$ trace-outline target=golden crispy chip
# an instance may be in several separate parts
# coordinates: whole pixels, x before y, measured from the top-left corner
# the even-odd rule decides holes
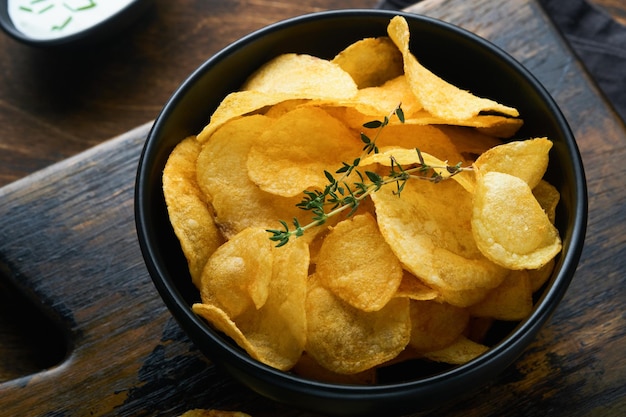
[[[288,198],[272,195],[261,190],[247,176],[246,162],[252,143],[258,142],[260,136],[275,123],[273,119],[260,115],[254,115],[230,121],[218,130],[204,146],[197,159],[197,171],[198,183],[206,194],[210,196],[215,214],[215,221],[222,232],[227,238],[231,238],[239,232],[248,227],[280,228],[279,218],[290,219],[297,216],[304,219],[303,212],[295,206],[300,201],[300,197]]]
[[[489,349],[487,346],[480,344],[461,336],[456,342],[440,350],[425,353],[424,356],[431,360],[456,365],[460,365],[468,362],[474,359],[484,353]]]
[[[292,99],[299,98],[292,95],[275,93],[271,94],[255,91],[240,91],[228,94],[211,116],[210,121],[197,136],[199,142],[206,143],[216,130],[229,121],[264,108],[273,105]]]
[[[242,88],[242,90],[249,90],[272,94],[288,94],[296,98],[322,98],[345,99],[353,97],[357,91],[357,87],[352,77],[337,64],[327,60],[304,54],[287,53],[278,56],[265,64],[251,75]]]
[[[434,301],[411,301],[411,336],[409,344],[413,348],[419,351],[424,352],[433,351],[442,349],[456,341],[462,334],[468,325],[470,316],[466,309],[455,307],[451,305]]]
[[[306,350],[321,366],[336,373],[345,374],[359,373],[385,362],[397,356],[407,345],[410,337],[410,327],[409,300],[404,298],[393,298],[380,310],[373,312],[365,312],[350,306],[337,297],[328,289],[319,284],[313,275],[309,280],[309,287],[306,300],[307,324],[307,337]]]
[[[366,38],[358,41],[350,45],[334,57],[332,62],[338,65],[345,71],[349,73],[359,88],[364,88],[382,85],[385,82],[402,74],[403,72],[402,56],[400,52],[391,40],[387,37],[379,37],[377,38]]]
[[[414,300],[433,300],[438,297],[439,293],[435,290],[429,287],[412,274],[407,271],[403,271],[403,275],[402,280],[394,297],[405,297]]]
[[[488,294],[491,288],[475,288],[459,290],[454,290],[449,287],[443,288],[444,287],[437,289],[439,295],[435,300],[453,305],[459,307],[467,307],[475,304],[483,300]]]
[[[405,120],[405,124],[426,125],[453,125],[461,127],[470,127],[475,128],[484,134],[500,138],[510,138],[520,129],[523,124],[521,119],[489,114],[483,115],[482,114],[465,119],[444,118],[430,114],[424,110],[413,114]]]
[[[196,162],[200,149],[200,144],[192,137],[188,137],[177,145],[168,158],[163,173],[163,190],[168,212],[169,218],[175,233],[180,242],[182,250],[187,260],[191,277],[194,284],[199,288],[202,271],[209,257],[224,241],[215,224],[205,198],[197,183],[195,170]]]
[[[541,180],[532,190],[533,194],[542,208],[546,213],[551,223],[554,224],[556,217],[556,209],[560,200],[560,193],[555,187],[544,180]]]
[[[532,292],[528,272],[524,270],[510,271],[510,273],[500,286],[490,291],[483,301],[470,307],[469,311],[473,316],[480,317],[490,317],[498,320],[509,321],[515,321],[522,320],[530,315],[533,306],[532,297]]]
[[[405,115],[410,115],[419,111],[422,107],[410,90],[408,83],[405,76],[401,75],[386,82],[382,86],[364,88],[359,90],[352,101],[343,101],[333,104],[338,105],[349,105],[360,111],[365,115],[379,117],[387,114],[394,109],[401,105]]]
[[[324,240],[318,257],[316,271],[318,279],[337,296],[352,306],[364,311],[377,311],[384,307],[394,295],[402,279],[403,273],[400,263],[379,232],[375,219],[369,214],[364,214],[351,217],[338,223]],[[367,255],[365,259],[357,254]]]
[[[264,305],[267,299],[272,271],[271,243],[265,230],[260,228],[247,228],[219,247],[208,260],[204,269],[201,282],[201,296],[203,303],[215,305],[225,312],[229,317],[234,319],[251,307],[258,309]]]
[[[306,315],[303,301],[306,297],[309,262],[309,253],[307,243],[302,240],[296,240],[280,248],[272,248],[273,265],[267,300],[263,306],[257,310],[249,309],[234,321],[254,349],[256,357],[262,362],[281,370],[291,369],[298,361],[304,348],[306,339]]]
[[[257,251],[259,263],[263,259],[269,259],[269,266],[259,265],[258,274],[269,272],[266,301],[260,308],[248,303],[241,313],[235,319],[217,306],[213,299],[203,300],[203,304],[193,304],[193,311],[208,321],[216,328],[230,337],[253,357],[261,362],[280,370],[288,370],[296,364],[303,350],[306,339],[306,315],[303,301],[306,297],[308,268],[309,263],[308,248],[304,241],[291,242],[279,249],[271,247],[270,253],[259,252],[255,241],[249,240],[249,251]],[[221,299],[232,298],[227,304],[240,299],[234,292],[242,292],[237,288],[230,292],[225,291],[220,295]],[[242,271],[243,275],[248,275],[249,271]],[[223,246],[229,245],[230,241]]]
[[[425,109],[434,116],[447,120],[465,120],[479,115],[481,111],[497,112],[509,116],[517,117],[519,113],[516,109],[500,104],[492,100],[475,96],[445,81],[421,65],[409,49],[409,40],[410,36],[408,24],[402,16],[396,16],[391,20],[387,29],[390,37],[403,55],[404,71],[414,93]]]
[[[234,411],[230,411],[210,409],[209,410],[201,409],[193,409],[187,411],[178,417],[251,417],[250,415],[242,412]]]
[[[354,159],[361,151],[362,143],[339,121],[321,109],[313,107],[300,107],[282,116],[251,146],[247,161],[247,174],[262,190],[278,196],[291,197],[301,194],[303,190],[310,188],[323,189],[329,181],[323,171],[330,169],[332,173],[341,166],[343,161]]]
[[[502,140],[492,135],[488,135],[476,129],[468,127],[461,126],[439,125],[438,128],[448,139],[455,147],[458,153],[462,156],[464,161],[468,163],[473,162],[482,154],[489,149],[502,144]]]
[[[472,208],[471,195],[455,182],[448,180],[436,184],[426,181],[413,180],[407,182],[400,196],[396,195],[393,188],[383,188],[372,195],[376,208],[379,227],[383,235],[406,269],[421,279],[429,286],[441,293],[444,300],[455,305],[467,305],[457,297],[447,298],[446,293],[454,294],[465,291],[477,291],[479,300],[483,290],[497,287],[506,274],[506,270],[490,261],[478,250],[471,232],[470,219]]]
[[[532,190],[540,181],[544,175],[548,165],[549,158],[548,154],[552,146],[552,142],[545,138],[537,138],[528,140],[511,142],[494,147],[486,151],[476,160],[475,165],[483,172],[489,172],[493,171],[505,173],[518,177],[525,181]]]
[[[536,269],[541,267],[561,251],[561,241],[558,231],[553,225],[533,195],[531,189],[525,181],[515,176],[504,173],[493,171],[478,176],[474,198],[472,221],[472,231],[477,245],[483,254],[497,264],[510,269]]]
[[[379,148],[392,147],[400,147],[410,149],[419,149],[422,153],[427,153],[437,158],[442,161],[447,161],[452,165],[463,161],[463,157],[449,137],[438,126],[428,125],[390,124],[383,129],[380,133],[377,140],[377,144]],[[374,132],[365,129],[366,133],[373,137]]]

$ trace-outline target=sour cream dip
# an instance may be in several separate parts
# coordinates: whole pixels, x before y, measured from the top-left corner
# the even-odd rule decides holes
[[[109,18],[125,8],[135,0],[7,0],[8,6],[8,13],[16,29],[31,38],[44,40],[62,38],[85,30]]]

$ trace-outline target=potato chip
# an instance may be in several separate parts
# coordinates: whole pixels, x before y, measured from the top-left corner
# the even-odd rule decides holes
[[[392,41],[387,37],[379,37],[375,38],[366,38],[358,41],[350,45],[334,57],[331,62],[337,64],[345,71],[350,74],[359,89],[370,87],[379,86],[403,73],[402,55]]]
[[[545,138],[537,138],[520,141],[515,141],[493,147],[485,152],[476,160],[475,165],[483,172],[489,172],[493,171],[505,173],[518,177],[525,181],[532,190],[540,181],[544,175],[548,165],[549,157],[549,152],[552,147],[552,142]]]
[[[410,115],[419,111],[422,107],[411,91],[405,76],[401,75],[386,82],[380,86],[364,88],[359,90],[352,101],[343,101],[336,104],[350,105],[364,114],[379,117],[388,113],[400,105],[406,115]]]
[[[257,360],[277,369],[288,370],[296,364],[300,357],[306,341],[306,315],[303,301],[306,296],[309,259],[307,244],[303,241],[289,243],[280,249],[272,248],[269,254],[259,252],[259,262],[263,259],[269,259],[270,267],[262,266],[265,272],[269,272],[266,301],[258,308],[248,302],[241,313],[234,318],[215,304],[213,299],[203,299],[203,303],[193,304],[193,311],[207,320],[217,329],[225,333]],[[222,297],[240,298],[232,292],[223,292]],[[251,240],[248,252],[257,250],[255,242]],[[243,275],[248,275],[248,271],[242,271]],[[223,246],[229,245],[230,241]]]
[[[523,124],[522,120],[495,115],[480,115],[467,119],[445,119],[434,116],[424,111],[420,111],[405,120],[405,124],[410,125],[436,125],[440,126],[447,125],[453,125],[461,127],[470,127],[475,128],[481,132],[499,138],[509,138],[515,134]]]
[[[531,189],[525,181],[513,175],[492,171],[478,176],[474,200],[472,220],[472,231],[477,245],[482,253],[494,262],[510,269],[535,269],[541,267],[561,251],[561,241],[557,230],[552,224],[532,193]]]
[[[551,223],[554,224],[556,217],[556,209],[560,200],[560,193],[555,187],[544,180],[541,180],[532,190],[533,194],[542,208],[546,213]]]
[[[478,317],[488,317],[505,321],[517,321],[522,320],[530,315],[533,306],[532,297],[532,291],[528,272],[524,270],[519,270],[515,271],[511,271],[505,280],[497,287],[489,292],[483,301],[468,308],[471,315]]]
[[[497,112],[501,114],[516,117],[520,114],[516,109],[498,103],[492,100],[475,96],[445,81],[421,65],[409,49],[409,42],[410,34],[408,25],[405,19],[399,16],[392,18],[387,29],[390,37],[403,55],[404,71],[414,94],[426,110],[434,116],[451,121],[466,120],[477,116],[482,112]]]
[[[362,372],[396,357],[408,344],[410,335],[410,327],[409,300],[404,298],[393,298],[382,309],[372,312],[367,312],[354,308],[337,297],[328,289],[322,286],[313,275],[309,280],[309,286],[306,299],[307,325],[307,336],[306,351],[323,367],[336,373],[351,374]]]
[[[257,309],[261,308],[267,300],[270,280],[272,276],[272,268],[271,243],[265,230],[260,228],[247,228],[219,247],[208,260],[202,274],[201,287],[201,296],[203,303],[215,305],[225,312],[231,318],[235,318],[253,306]]]
[[[429,287],[416,277],[407,271],[403,271],[403,275],[402,280],[396,292],[395,297],[405,297],[414,300],[434,300],[439,294],[437,291]]]
[[[231,238],[247,227],[280,228],[279,218],[290,219],[297,216],[303,218],[303,211],[295,207],[301,198],[285,198],[267,193],[259,189],[248,177],[246,165],[248,154],[253,143],[258,142],[260,136],[274,123],[273,119],[260,115],[255,115],[233,120],[216,131],[209,142],[204,145],[197,161],[197,171],[198,183],[202,189],[210,198],[215,214],[215,222],[226,237]],[[315,229],[308,238],[315,236]]]
[[[383,188],[372,195],[376,208],[378,223],[383,236],[406,269],[421,279],[429,286],[440,292],[445,300],[456,305],[463,304],[456,297],[449,301],[444,292],[473,291],[494,288],[499,285],[506,274],[506,270],[487,259],[477,248],[471,229],[472,196],[455,182],[449,180],[434,184],[428,181],[411,180],[407,182],[400,196],[396,195],[393,188]]]
[[[462,334],[468,325],[470,316],[467,310],[444,303],[440,303],[435,301],[411,301],[410,307],[411,321],[411,337],[409,343],[411,347],[421,352],[427,352],[442,349],[456,341]]]
[[[298,361],[304,349],[307,334],[305,305],[303,301],[306,297],[309,262],[309,255],[307,243],[301,240],[296,240],[280,248],[272,248],[273,265],[267,300],[262,307],[257,310],[249,309],[234,321],[254,349],[254,355],[262,362],[281,370],[291,369]]]
[[[276,57],[265,64],[252,74],[241,89],[273,94],[288,94],[294,98],[320,98],[347,99],[353,97],[357,91],[357,86],[349,73],[345,71],[337,64],[324,59],[305,54],[286,53]]]
[[[319,108],[309,107],[300,107],[282,116],[252,144],[247,161],[247,170],[249,178],[264,191],[278,196],[291,197],[301,194],[303,190],[310,188],[322,189],[329,183],[324,171],[329,169],[333,172],[342,165],[342,161],[354,159],[361,151],[362,143],[342,123]]]
[[[229,121],[272,105],[297,98],[292,95],[275,93],[269,94],[256,91],[239,91],[227,95],[211,116],[210,121],[197,136],[199,142],[204,143],[208,141],[215,131]]]
[[[384,307],[394,295],[402,279],[403,273],[400,263],[379,232],[375,219],[369,214],[364,214],[351,217],[338,223],[326,237],[321,247],[317,262],[316,271],[318,279],[337,296],[352,306],[364,311],[377,311]]]
[[[419,149],[422,153],[427,153],[437,158],[442,161],[447,161],[452,165],[459,163],[464,161],[463,157],[456,147],[449,136],[442,131],[438,126],[430,125],[390,124],[380,131],[377,141],[378,148],[393,147],[400,147],[410,149]]]
[[[428,352],[424,354],[425,357],[433,361],[456,365],[464,364],[476,358],[490,349],[486,346],[468,339],[462,336],[452,344],[440,350]]]
[[[501,140],[494,136],[485,134],[477,129],[463,126],[439,125],[437,127],[448,139],[453,145],[458,153],[463,157],[464,162],[468,163],[473,162],[482,154],[491,148],[502,144]]]
[[[191,277],[194,284],[199,288],[203,268],[211,254],[222,244],[223,240],[215,224],[204,195],[197,184],[195,168],[198,155],[200,151],[200,145],[194,137],[188,137],[178,144],[168,158],[163,173],[163,191],[167,207],[170,222],[179,241],[183,252],[187,260]]]

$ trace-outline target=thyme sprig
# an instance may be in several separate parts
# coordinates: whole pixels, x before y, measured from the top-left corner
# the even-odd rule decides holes
[[[426,163],[420,151],[416,147],[419,163],[409,167],[404,167],[391,156],[391,164],[389,172],[384,176],[372,171],[361,172],[358,168],[361,161],[365,156],[374,153],[380,153],[376,143],[382,131],[389,123],[394,114],[402,124],[405,120],[402,109],[399,104],[389,115],[380,120],[373,120],[362,125],[368,129],[377,129],[373,139],[361,131],[360,138],[364,144],[361,156],[353,160],[351,164],[343,162],[341,167],[334,172],[342,175],[338,178],[328,171],[323,171],[328,181],[323,191],[317,190],[305,190],[303,199],[295,206],[301,209],[312,212],[313,216],[310,223],[303,226],[297,218],[292,219],[292,228],[285,220],[280,220],[283,229],[266,229],[271,235],[269,239],[277,243],[277,247],[287,244],[292,236],[301,237],[307,230],[325,223],[328,219],[349,209],[347,217],[352,216],[365,198],[389,184],[396,184],[395,194],[399,196],[403,190],[408,180],[413,179],[427,180],[436,183],[453,176],[467,169],[459,163],[455,165],[433,166]],[[346,179],[353,173],[358,177],[358,181],[354,181],[350,184]],[[444,177],[441,170],[446,171],[449,175]]]

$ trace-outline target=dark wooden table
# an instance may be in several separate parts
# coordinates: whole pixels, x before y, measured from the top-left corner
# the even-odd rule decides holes
[[[235,39],[275,21],[313,11],[351,7],[374,8],[378,0],[330,0],[156,1],[156,5],[129,30],[98,47],[80,52],[51,53],[26,47],[2,35],[0,39],[0,248],[0,414],[28,416],[75,415],[174,416],[193,407],[239,409],[257,416],[304,416],[303,412],[283,407],[248,391],[217,371],[201,356],[174,322],[152,286],[138,249],[134,227],[132,196],[137,158],[151,122],[177,85],[206,58]],[[557,312],[526,353],[495,382],[472,398],[456,402],[432,416],[626,416],[626,146],[626,130],[534,0],[426,0],[409,9],[461,25],[498,44],[519,59],[541,80],[558,102],[576,135],[586,168],[590,198],[589,230],[581,263],[572,284]],[[621,0],[598,0],[619,21],[626,22],[626,7]]]

